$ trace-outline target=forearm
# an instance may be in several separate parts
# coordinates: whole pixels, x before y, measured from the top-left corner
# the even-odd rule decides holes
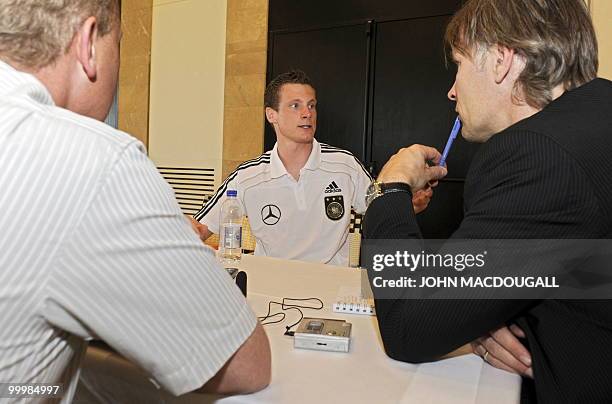
[[[508,301],[460,300],[387,300],[381,299],[376,301],[377,318],[383,344],[388,355],[394,359],[411,363],[429,362],[466,353],[465,345],[503,324],[503,318],[510,316],[509,312],[522,308],[520,302]]]
[[[252,393],[260,390],[264,388],[269,384],[271,375],[271,354],[268,339],[262,326],[258,323],[252,334],[218,373],[203,386],[198,392],[229,394],[237,394]]]

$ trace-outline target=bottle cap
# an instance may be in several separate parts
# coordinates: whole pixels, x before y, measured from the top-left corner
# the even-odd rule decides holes
[[[227,190],[227,194],[225,194],[229,197],[236,197],[237,195],[237,190]]]

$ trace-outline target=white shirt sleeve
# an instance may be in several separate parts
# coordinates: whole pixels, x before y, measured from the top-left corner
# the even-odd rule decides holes
[[[352,201],[352,205],[356,213],[361,214],[365,212],[366,210],[365,198],[367,190],[373,178],[365,171],[365,167],[355,158],[356,188],[354,194],[354,200]]]
[[[172,190],[146,156],[133,142],[125,150],[109,172],[83,217],[68,235],[53,270],[42,314],[52,324],[59,328],[86,338],[95,337],[102,339],[121,354],[147,371],[165,388],[173,394],[182,394],[200,387],[216,373],[252,333],[256,324],[256,318],[230,277],[216,262],[214,257],[194,233],[177,204]]]
[[[238,189],[237,172],[234,172],[226,179],[214,195],[194,217],[201,223],[207,226],[212,233],[219,234],[220,213],[221,207],[226,198],[227,190],[238,190],[238,198],[244,205],[242,191]]]

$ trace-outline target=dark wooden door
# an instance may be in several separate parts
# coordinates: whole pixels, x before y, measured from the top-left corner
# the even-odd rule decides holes
[[[456,116],[454,103],[447,98],[447,92],[453,83],[456,69],[452,64],[446,65],[442,38],[450,16],[434,16],[423,18],[385,22],[377,24],[372,124],[371,161],[378,170],[398,149],[417,143],[435,147],[442,152]],[[435,196],[427,210],[418,216],[425,238],[446,238],[458,225],[462,218],[463,206],[462,202],[463,182],[476,147],[458,138],[455,143],[447,161],[450,175],[434,190]]]
[[[366,157],[364,153],[365,131],[364,115],[366,98],[366,65],[368,61],[367,50],[367,23],[332,28],[294,32],[282,32],[271,35],[272,53],[269,58],[271,65],[269,72],[270,79],[279,74],[295,68],[301,69],[308,74],[316,88],[318,103],[317,107],[318,115],[316,137],[318,141],[349,150],[362,160]],[[266,124],[266,149],[270,149],[275,141],[274,130]]]
[[[338,0],[332,1],[312,0],[306,8],[284,0],[270,0],[268,79],[292,68],[301,68],[312,78],[316,86],[319,105],[317,140],[352,151],[375,175],[391,155],[401,148],[418,142],[443,150],[455,116],[454,105],[446,95],[454,79],[455,67],[445,63],[443,37],[446,24],[460,4],[460,0],[413,1],[397,0]],[[446,238],[452,233],[463,218],[463,182],[476,147],[458,138],[448,159],[449,175],[435,190],[435,196],[428,210],[418,216],[424,236],[430,238]],[[267,150],[274,144],[275,136],[271,128],[267,126],[265,142]]]

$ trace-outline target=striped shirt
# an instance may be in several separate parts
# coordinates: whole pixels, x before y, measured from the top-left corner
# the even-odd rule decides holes
[[[48,91],[37,79],[0,61],[0,262],[0,382],[23,383],[63,383],[67,391],[62,402],[70,402],[78,377],[79,364],[89,339],[99,338],[145,370],[168,391],[178,395],[198,388],[217,372],[253,331],[257,320],[237,288],[199,240],[182,214],[172,192],[145,154],[139,141],[106,125],[55,106]]]
[[[241,164],[224,182],[216,193],[195,217],[213,232],[218,234],[220,210],[228,189],[236,189],[246,211],[252,232],[256,240],[255,254],[282,258],[325,263],[347,266],[349,253],[348,232],[352,206],[358,214],[365,211],[365,193],[372,179],[360,162],[348,151],[314,141],[311,153],[297,181],[288,173],[278,154],[277,145],[270,151],[263,154],[258,158]]]

